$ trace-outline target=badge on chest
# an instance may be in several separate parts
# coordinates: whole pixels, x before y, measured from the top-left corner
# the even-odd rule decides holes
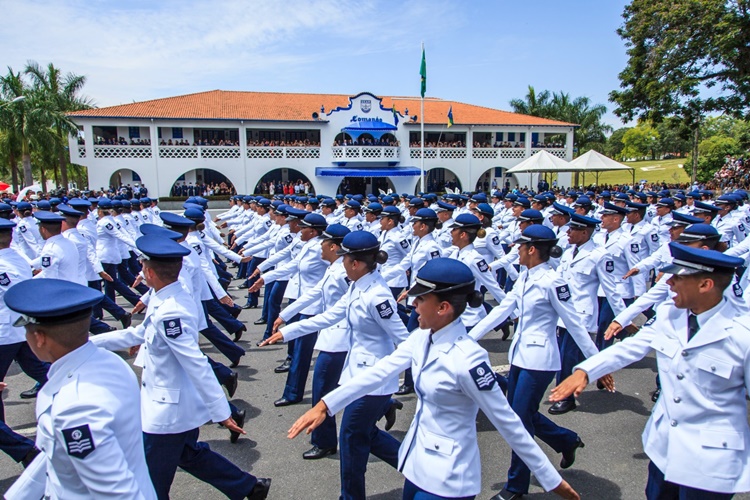
[[[492,370],[486,362],[482,362],[482,363],[469,370],[471,376],[479,391],[488,391],[492,389],[496,381],[494,372]]]

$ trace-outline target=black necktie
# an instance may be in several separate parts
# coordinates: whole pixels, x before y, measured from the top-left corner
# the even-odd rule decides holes
[[[605,236],[605,245],[608,241],[610,236],[610,233],[606,233]]]
[[[688,342],[699,332],[700,326],[696,315],[689,313],[688,316]]]
[[[580,247],[576,246],[573,251],[573,259],[575,259],[579,252],[579,248]]]

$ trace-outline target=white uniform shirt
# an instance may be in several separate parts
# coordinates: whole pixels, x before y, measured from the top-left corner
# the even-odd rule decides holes
[[[69,281],[75,278],[75,282],[84,286],[88,285],[89,268],[93,265],[89,262],[90,252],[90,246],[88,242],[75,227],[70,229],[66,230],[62,233],[63,237],[74,244],[78,253],[78,262],[79,274],[74,276],[68,277]]]
[[[42,270],[34,278],[50,278],[63,280],[85,285],[85,264],[80,255],[77,245],[60,234],[51,237],[46,240],[41,252],[39,258],[32,262],[32,267]]]
[[[25,327],[14,327],[13,323],[17,320],[20,315],[15,312],[10,310],[5,303],[4,296],[8,289],[20,282],[32,278],[32,273],[27,261],[12,248],[0,249],[0,345],[7,345],[26,341],[25,331]]]
[[[408,255],[410,248],[409,240],[403,237],[403,234],[397,227],[386,231],[381,232],[379,236],[380,250],[384,251],[388,256],[387,261],[380,266],[381,273],[390,268],[399,264]],[[409,284],[405,273],[397,273],[385,280],[390,288],[404,288]]]
[[[431,259],[441,257],[442,251],[431,233],[421,238],[416,239],[412,244],[409,252],[402,261],[398,264],[389,268],[384,268],[382,271],[383,278],[388,281],[403,275],[410,269],[410,280],[409,287],[413,286],[416,281],[416,276],[420,268]],[[410,297],[408,303],[412,303],[414,298]]]

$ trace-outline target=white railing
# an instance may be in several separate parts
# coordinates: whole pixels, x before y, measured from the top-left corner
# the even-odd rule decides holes
[[[531,156],[541,151],[546,151],[549,153],[562,159],[566,159],[566,148],[531,148]]]
[[[78,145],[78,154],[79,158],[85,158],[86,156],[86,150],[85,145]]]
[[[463,159],[467,158],[467,152],[466,148],[424,148],[424,155],[425,159]],[[410,148],[410,159],[417,159],[421,158],[421,148]]]
[[[162,158],[190,159],[194,159],[198,158],[198,148],[194,146],[159,146],[159,157]]]
[[[332,158],[339,160],[393,160],[399,158],[399,147],[391,146],[332,146]]]
[[[297,159],[316,159],[320,158],[320,147],[306,147],[284,147],[284,158]]]
[[[320,158],[320,147],[301,147],[247,147],[247,157],[250,159],[280,159],[284,158],[291,159],[316,159]]]
[[[139,159],[152,157],[152,151],[151,146],[131,146],[109,145],[94,145],[94,158],[134,158]]]
[[[241,154],[239,146],[198,146],[199,158],[216,159],[237,159],[241,157]]]

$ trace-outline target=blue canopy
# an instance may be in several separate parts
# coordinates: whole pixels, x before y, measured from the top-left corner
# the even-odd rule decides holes
[[[373,168],[356,168],[334,167],[318,167],[316,170],[316,176],[352,177],[374,177],[397,176],[421,176],[421,170],[416,167],[395,167]]]
[[[397,126],[381,121],[359,121],[341,129],[342,132],[356,132],[360,133],[378,131],[393,131],[397,130]]]

